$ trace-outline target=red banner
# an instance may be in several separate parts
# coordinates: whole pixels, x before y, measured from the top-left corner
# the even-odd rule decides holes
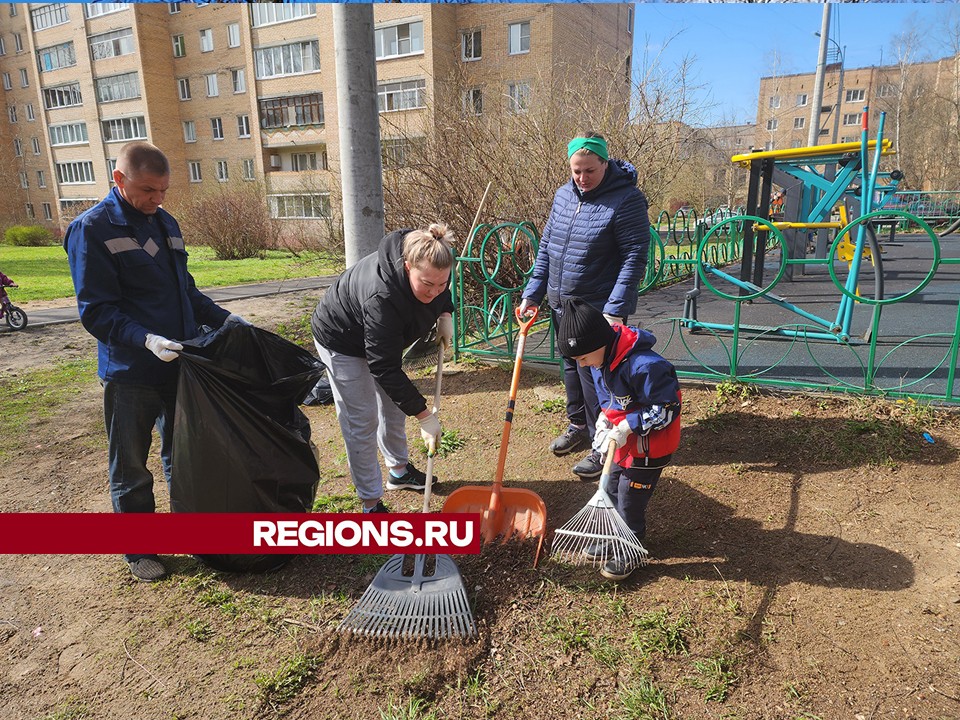
[[[479,514],[435,513],[343,514],[151,513],[1,513],[0,518],[0,554],[386,554],[405,553],[428,554],[476,554],[480,552]]]

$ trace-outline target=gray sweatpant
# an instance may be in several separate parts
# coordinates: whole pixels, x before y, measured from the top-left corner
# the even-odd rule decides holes
[[[372,376],[366,359],[344,355],[327,349],[315,342],[320,359],[325,364],[333,395],[335,407],[346,449],[352,479],[361,500],[375,500],[383,496],[383,478],[377,454],[378,447],[388,468],[405,466],[408,461],[408,449],[405,431],[406,416],[389,397]]]

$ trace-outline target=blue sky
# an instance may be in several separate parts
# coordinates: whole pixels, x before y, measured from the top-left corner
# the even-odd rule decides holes
[[[634,61],[635,69],[643,62],[645,44],[650,57],[662,52],[661,63],[674,68],[687,56],[692,60],[692,84],[704,86],[700,93],[703,103],[714,106],[704,114],[704,124],[755,121],[759,78],[763,76],[816,71],[820,38],[813,35],[821,28],[822,5],[817,3],[791,4],[763,4],[639,3],[634,6],[636,15]],[[894,61],[891,39],[911,26],[920,30],[924,38],[923,59],[939,58],[950,54],[942,29],[946,13],[960,11],[955,4],[925,3],[832,4],[830,36],[846,49],[846,67],[862,67]]]

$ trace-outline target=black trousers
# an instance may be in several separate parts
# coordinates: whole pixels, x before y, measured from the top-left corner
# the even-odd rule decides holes
[[[635,466],[628,468],[614,466],[606,490],[612,497],[619,513],[633,532],[642,540],[645,536],[646,526],[646,510],[663,470],[668,464],[673,455],[658,458],[648,458],[649,464],[644,465],[645,458],[635,459]]]
[[[569,422],[574,425],[585,426],[591,440],[595,433],[596,421],[600,411],[599,403],[591,369],[587,367],[579,367],[575,360],[563,358],[563,378],[567,401],[566,409]],[[554,310],[552,315],[555,328],[559,326],[559,317]]]

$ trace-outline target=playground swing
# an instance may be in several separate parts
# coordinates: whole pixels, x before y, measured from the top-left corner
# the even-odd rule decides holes
[[[850,343],[854,304],[861,301],[859,279],[864,259],[873,265],[874,291],[869,303],[874,305],[875,319],[885,301],[883,294],[882,250],[873,223],[889,222],[891,217],[915,223],[930,234],[937,250],[936,238],[923,220],[903,211],[881,210],[903,177],[899,171],[879,173],[880,156],[891,153],[891,142],[882,138],[886,113],[880,113],[876,140],[868,140],[868,107],[863,108],[860,142],[756,152],[732,157],[732,161],[750,169],[745,215],[728,218],[709,230],[698,247],[694,288],[687,294],[681,324],[692,332],[703,329],[829,340]],[[827,264],[831,278],[841,294],[835,318],[829,319],[813,314],[770,291],[785,276],[792,277],[793,267],[807,263]],[[743,245],[739,278],[705,260],[705,251],[722,226],[729,223],[743,223]],[[807,320],[818,329],[783,327],[753,327],[739,324],[741,304],[761,298]],[[734,324],[701,322],[697,317],[697,300],[704,284],[717,296],[736,302]],[[817,260],[807,260],[807,232],[822,229],[837,231],[829,252]],[[769,220],[772,184],[786,188],[783,216],[793,220]],[[779,245],[779,261],[773,281],[763,284],[767,258],[776,251]],[[838,278],[832,261],[836,256],[848,265],[845,279]],[[731,293],[723,292],[714,285],[719,279],[736,289]],[[933,277],[934,267],[922,284],[910,293],[916,293]],[[831,214],[839,205],[839,221],[831,221]]]

